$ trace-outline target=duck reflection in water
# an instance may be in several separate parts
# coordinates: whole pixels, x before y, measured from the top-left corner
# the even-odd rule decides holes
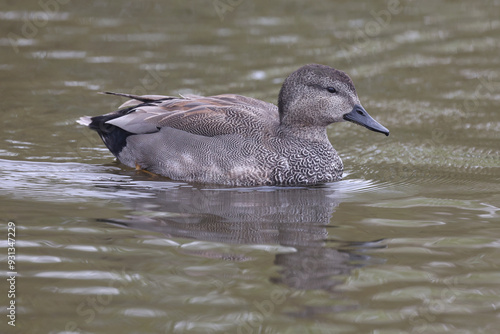
[[[128,204],[134,211],[149,214],[141,216],[133,216],[126,220],[105,220],[109,222],[136,229],[158,232],[167,236],[233,244],[280,245],[290,247],[290,251],[276,255],[274,263],[280,267],[279,276],[269,278],[274,284],[285,284],[297,290],[320,289],[331,291],[354,269],[372,261],[371,257],[361,254],[364,248],[377,247],[377,242],[364,243],[335,240],[335,225],[331,224],[332,214],[340,202],[339,195],[335,189],[329,186],[301,188],[289,188],[271,187],[239,189],[200,189],[190,186],[156,191],[153,198],[131,200]],[[214,254],[214,252],[199,251],[195,255],[235,261],[245,261],[250,259],[242,254]]]

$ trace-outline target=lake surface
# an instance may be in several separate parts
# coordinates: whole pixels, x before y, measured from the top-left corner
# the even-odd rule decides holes
[[[2,101],[0,141],[1,283],[0,333],[495,333],[500,324],[500,1],[299,1],[225,0],[203,1],[85,1],[54,0],[45,2],[2,1],[0,8],[0,89]],[[345,166],[344,181],[306,188],[230,188],[183,183],[141,173],[117,163],[95,133],[75,123],[80,116],[108,113],[124,101],[120,97],[96,94],[101,91],[164,95],[238,93],[275,103],[283,78],[305,63],[323,63],[345,71],[352,77],[365,109],[392,132],[389,138],[351,123],[333,124],[327,131]],[[8,222],[15,223],[15,268],[8,268]],[[16,304],[15,328],[10,325],[6,307],[14,299]],[[15,298],[8,297],[7,279],[15,269]]]

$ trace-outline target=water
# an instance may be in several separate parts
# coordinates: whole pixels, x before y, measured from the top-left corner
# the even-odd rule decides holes
[[[152,1],[106,1],[82,3],[56,0],[49,2],[4,2],[0,8],[0,73],[2,104],[0,142],[0,223],[2,232],[1,277],[7,278],[7,225],[10,220],[16,224],[16,327],[8,326],[7,309],[2,307],[1,333],[494,333],[500,325],[500,241],[500,112],[500,1],[467,2],[429,1],[314,2],[296,1],[172,1],[163,5]],[[331,125],[328,135],[346,165],[344,181],[310,188],[228,188],[178,182],[137,172],[115,162],[96,134],[74,123],[79,116],[107,113],[124,101],[119,98],[95,94],[102,91],[175,95],[181,93],[213,94],[233,92],[275,102],[283,77],[302,65],[311,62],[327,64],[346,71],[353,79],[366,111],[391,130],[389,138],[350,123]],[[8,284],[1,284],[0,304],[9,306]]]

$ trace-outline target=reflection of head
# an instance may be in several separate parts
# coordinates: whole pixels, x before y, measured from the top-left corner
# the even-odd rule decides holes
[[[344,277],[355,267],[352,262],[352,255],[344,251],[340,251],[336,249],[327,247],[300,247],[295,253],[283,254],[277,254],[275,264],[283,267],[280,271],[280,277],[271,279],[276,283],[283,283],[297,289],[319,289],[330,290],[336,285],[342,282]]]

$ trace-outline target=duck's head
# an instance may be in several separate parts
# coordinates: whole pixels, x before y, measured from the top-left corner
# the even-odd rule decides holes
[[[371,130],[389,135],[389,130],[373,119],[361,105],[352,81],[348,75],[329,66],[316,64],[309,64],[300,68],[288,76],[284,82],[279,95],[278,105],[281,124],[288,126],[326,126],[334,122],[349,121],[365,127]]]

